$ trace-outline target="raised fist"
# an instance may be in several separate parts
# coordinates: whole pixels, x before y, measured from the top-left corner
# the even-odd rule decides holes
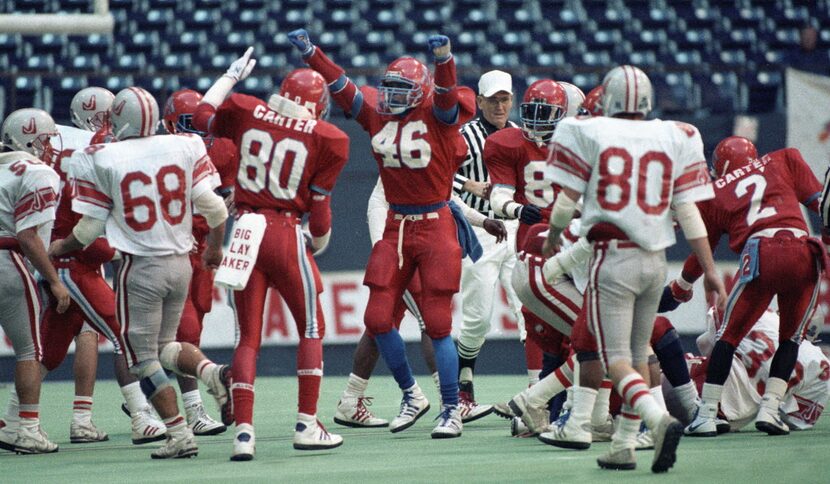
[[[242,56],[233,62],[225,73],[225,76],[229,77],[236,82],[241,81],[248,77],[256,64],[256,60],[251,58],[254,49],[253,47],[249,47]]]
[[[311,41],[307,31],[304,29],[297,29],[287,34],[289,40],[297,49],[303,57],[307,57],[313,53],[314,45]]]
[[[451,54],[451,46],[450,39],[444,35],[433,35],[428,38],[428,44],[433,53],[435,60],[440,62],[449,58]]]

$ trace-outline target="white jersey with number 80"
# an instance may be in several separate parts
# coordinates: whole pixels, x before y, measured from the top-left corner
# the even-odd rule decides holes
[[[106,221],[106,235],[111,246],[123,252],[139,256],[185,254],[192,250],[192,199],[216,186],[215,170],[208,156],[202,139],[194,135],[161,135],[142,138],[130,139],[111,144],[90,146],[87,150],[74,152],[69,174],[73,189],[72,211]]]
[[[674,244],[676,240],[672,224],[671,205],[711,199],[714,195],[706,168],[702,140],[697,129],[687,124],[663,120],[637,121],[615,118],[598,117],[585,119],[571,118],[563,120],[556,129],[551,150],[552,175],[555,182],[584,194],[581,235],[586,235],[598,222],[610,222],[625,232],[631,240],[646,250],[660,250]]]

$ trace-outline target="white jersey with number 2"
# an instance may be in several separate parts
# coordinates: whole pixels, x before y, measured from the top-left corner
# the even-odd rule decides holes
[[[193,247],[191,201],[205,191],[213,189],[215,184],[215,170],[207,154],[203,140],[196,135],[159,135],[143,138],[136,138],[109,144],[94,145],[74,153],[70,171],[70,179],[73,184],[72,211],[106,221],[106,235],[111,246],[125,253],[143,256],[181,254],[188,254]]]
[[[625,232],[629,238],[643,248],[652,251],[663,249],[674,244],[676,240],[672,224],[671,205],[705,200],[715,196],[708,176],[701,137],[697,129],[689,124],[662,120],[640,121],[603,117],[591,118],[567,118],[559,123],[553,137],[551,152],[552,175],[554,182],[584,194],[584,202],[580,235],[586,235],[594,225],[600,222],[609,222]]]

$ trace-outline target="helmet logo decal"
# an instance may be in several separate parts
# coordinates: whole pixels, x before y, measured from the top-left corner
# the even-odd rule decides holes
[[[83,103],[82,104],[82,108],[85,110],[89,110],[89,111],[97,109],[96,108],[96,99],[95,95],[92,95],[88,101]]]
[[[126,104],[126,100],[122,100],[118,105],[113,106],[112,110],[114,114],[120,116]]]
[[[23,126],[22,129],[22,133],[28,135],[35,134],[37,130],[35,120],[33,116],[31,119],[30,117],[28,124]]]

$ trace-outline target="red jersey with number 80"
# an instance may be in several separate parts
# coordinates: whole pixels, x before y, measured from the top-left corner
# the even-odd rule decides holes
[[[722,234],[729,233],[729,247],[736,252],[740,252],[751,235],[761,230],[772,228],[793,228],[808,232],[799,204],[808,205],[818,198],[823,187],[796,148],[788,148],[772,152],[746,165],[733,169],[714,181],[716,198],[697,203],[706,224],[710,242],[716,244]]]
[[[335,184],[336,179],[348,159],[349,138],[345,133],[331,123],[319,120],[294,118],[281,115],[269,107],[265,101],[244,94],[233,94],[217,109],[210,130],[214,136],[228,138],[239,148],[239,167],[236,179],[235,203],[241,207],[293,210],[304,213],[310,210],[312,193],[330,194]]]
[[[114,249],[130,254],[144,256],[159,256],[190,253],[193,245],[192,232],[192,200],[207,191],[212,191],[218,183],[215,170],[206,151],[203,139],[195,135],[159,135],[142,138],[129,139],[115,143],[94,145],[73,154],[69,169],[69,176],[73,191],[72,209],[81,214],[106,221],[107,238]]]

